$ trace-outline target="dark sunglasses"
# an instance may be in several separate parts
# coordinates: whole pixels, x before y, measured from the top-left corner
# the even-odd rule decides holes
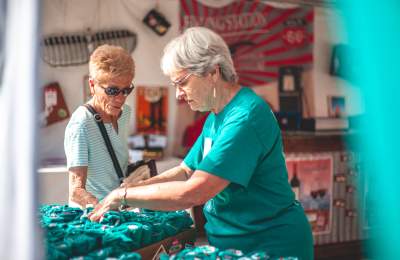
[[[134,85],[132,84],[131,83],[130,87],[126,87],[121,89],[117,87],[113,86],[103,87],[99,85],[102,89],[104,89],[105,94],[109,96],[116,96],[120,94],[121,92],[125,97],[127,96],[131,93],[134,88]]]

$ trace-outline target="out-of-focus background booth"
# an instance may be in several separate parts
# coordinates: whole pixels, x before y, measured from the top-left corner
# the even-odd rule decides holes
[[[92,36],[99,32],[108,31],[126,30],[134,33],[136,42],[132,55],[136,63],[135,90],[126,103],[135,109],[131,119],[131,135],[143,133],[167,136],[161,142],[166,144],[161,157],[167,159],[173,156],[183,157],[187,151],[185,141],[190,144],[190,137],[195,128],[196,119],[202,119],[204,115],[192,112],[186,104],[176,102],[174,89],[169,87],[168,78],[163,75],[159,66],[163,49],[167,42],[180,34],[182,17],[193,17],[195,10],[207,6],[211,9],[221,8],[221,12],[236,14],[248,14],[246,8],[251,8],[256,11],[270,13],[264,20],[266,29],[262,32],[253,32],[248,28],[241,33],[248,33],[251,40],[251,33],[265,33],[252,41],[256,42],[267,39],[275,31],[274,26],[282,30],[286,29],[280,23],[296,22],[297,17],[303,18],[308,27],[304,37],[308,45],[307,50],[289,52],[288,49],[302,48],[302,45],[260,43],[259,46],[245,46],[237,40],[235,48],[239,51],[249,49],[243,56],[248,59],[237,58],[239,74],[243,79],[243,84],[251,87],[265,99],[277,113],[289,122],[285,127],[289,130],[301,130],[291,125],[293,120],[290,115],[293,109],[289,108],[287,113],[280,110],[280,103],[286,104],[278,85],[283,76],[279,74],[279,67],[297,67],[302,70],[293,84],[301,86],[302,96],[302,109],[293,113],[301,112],[304,118],[337,118],[334,113],[335,106],[346,117],[362,114],[364,110],[358,87],[345,78],[332,74],[331,65],[335,49],[339,45],[347,45],[347,38],[345,30],[340,30],[342,17],[336,9],[322,6],[280,4],[273,1],[257,1],[255,5],[246,4],[245,9],[240,9],[240,1],[193,1],[178,1],[174,0],[158,1],[94,1],[60,0],[56,1],[43,1],[42,12],[42,30],[44,37],[53,37],[54,42],[43,44],[45,49],[42,55],[51,54],[53,58],[58,58],[61,65],[50,64],[41,58],[40,70],[42,74],[43,88],[56,81],[69,114],[88,99],[87,82],[88,68],[87,63],[77,64],[67,64],[70,58],[78,55],[79,49],[74,49],[78,44],[56,42],[56,38],[65,35],[79,35]],[[63,145],[65,128],[68,122],[68,116],[43,125],[40,131],[41,140],[39,153],[43,167],[65,163],[65,157]],[[146,101],[148,89],[161,89],[163,102],[167,105],[162,106],[162,128],[153,127],[153,131],[143,130],[149,120]],[[156,9],[169,22],[170,26],[164,35],[160,36],[144,23],[143,19],[152,9]],[[249,64],[259,50],[266,51],[264,65],[250,69]],[[346,123],[338,124],[333,120],[324,122],[320,122],[334,126],[326,126],[328,130],[347,129]],[[303,9],[297,12],[290,11],[293,7]],[[191,12],[185,16],[183,6]],[[60,172],[63,168],[55,168],[55,172]],[[113,43],[111,35],[110,40],[104,42]],[[45,118],[45,109],[41,115]],[[272,71],[268,76],[267,70]],[[282,62],[277,65],[273,63]]]
[[[305,209],[313,228],[317,259],[355,259],[361,255],[360,241],[368,237],[368,228],[359,217],[363,207],[357,205],[354,190],[362,171],[362,158],[356,148],[346,144],[344,140],[357,134],[359,116],[365,112],[359,87],[345,72],[356,68],[347,67],[346,58],[352,50],[343,23],[342,13],[328,4],[296,2],[227,0],[223,1],[201,0],[196,1],[182,0],[145,1],[133,0],[102,1],[98,0],[43,0],[42,5],[42,32],[40,69],[42,80],[44,102],[41,120],[39,155],[41,164],[38,171],[41,203],[66,203],[68,199],[68,174],[65,166],[64,131],[71,113],[88,99],[88,53],[102,43],[117,44],[125,47],[131,51],[136,64],[135,90],[126,101],[133,109],[130,128],[130,156],[133,161],[144,158],[156,159],[159,172],[178,165],[189,149],[201,130],[206,114],[191,111],[186,104],[175,100],[175,89],[169,86],[169,79],[161,73],[160,60],[166,43],[181,33],[185,28],[195,25],[204,25],[219,32],[229,45],[242,85],[253,89],[270,104],[282,129],[290,182]],[[202,232],[201,212],[197,212],[198,232]]]

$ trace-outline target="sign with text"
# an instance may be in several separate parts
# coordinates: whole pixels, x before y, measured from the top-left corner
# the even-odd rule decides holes
[[[240,84],[247,86],[263,85],[277,80],[279,67],[295,65],[307,69],[311,67],[313,59],[312,49],[313,43],[313,22],[314,12],[312,7],[307,7],[284,9],[274,7],[262,1],[255,1],[237,0],[221,7],[214,7],[203,4],[199,1],[189,0],[181,0],[180,21],[181,30],[195,26],[203,26],[211,29],[221,35],[228,45],[238,74]]]

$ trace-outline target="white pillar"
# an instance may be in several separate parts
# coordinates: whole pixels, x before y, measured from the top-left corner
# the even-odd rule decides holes
[[[38,113],[38,107],[41,90],[38,79],[39,23],[39,0],[0,0],[1,17],[5,23],[5,30],[0,30],[1,36],[5,48],[0,50],[0,58],[4,55],[4,69],[0,77],[0,111],[1,115],[0,136],[0,259],[16,259],[21,260],[42,258],[41,239],[37,216],[36,164]]]

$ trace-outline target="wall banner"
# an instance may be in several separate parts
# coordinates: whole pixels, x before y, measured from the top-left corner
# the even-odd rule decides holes
[[[247,86],[254,86],[263,85],[277,80],[279,67],[297,66],[307,70],[311,67],[313,59],[312,49],[313,45],[313,22],[314,12],[312,7],[304,7],[285,9],[277,8],[260,1],[237,0],[221,7],[207,6],[196,0],[181,0],[180,19],[180,27],[182,31],[189,27],[198,26],[208,27],[221,35],[229,46],[239,78],[241,84]]]
[[[288,155],[286,159],[289,180],[293,190],[295,192],[297,199],[302,205],[309,221],[314,235],[328,233],[331,231],[332,221],[332,201],[333,179],[333,158],[329,155],[306,155],[294,156]]]

